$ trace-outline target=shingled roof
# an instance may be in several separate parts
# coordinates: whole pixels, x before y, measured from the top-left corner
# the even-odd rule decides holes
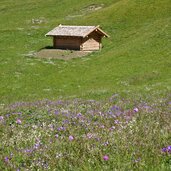
[[[109,37],[106,33],[99,28],[99,26],[71,26],[63,25],[59,25],[59,26],[50,31],[45,35],[48,36],[67,36],[82,37],[84,38],[85,37],[94,31],[96,31],[100,34],[105,37]]]

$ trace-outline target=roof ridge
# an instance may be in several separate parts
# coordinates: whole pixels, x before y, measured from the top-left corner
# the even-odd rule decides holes
[[[92,25],[84,26],[86,25],[66,25],[58,24],[60,25],[56,27],[99,27],[99,24],[98,26]]]
[[[87,26],[83,25],[85,26],[71,25],[65,25],[59,24],[59,26],[58,26],[47,33],[46,36],[58,36],[56,35],[63,36],[70,36],[85,37],[95,30],[97,31],[97,30],[103,35],[106,37],[110,37],[107,34],[100,29],[100,25],[94,26]]]

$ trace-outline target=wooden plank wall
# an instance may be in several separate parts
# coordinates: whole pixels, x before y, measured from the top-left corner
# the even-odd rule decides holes
[[[89,51],[93,51],[100,50],[101,48],[101,41],[102,37],[98,32],[94,31],[86,37],[85,38],[68,36],[56,36],[53,38],[53,42],[54,48],[63,49],[78,50]]]
[[[80,50],[81,40],[81,38],[77,37],[66,37],[63,36],[59,37],[54,37],[54,48],[64,49],[79,50]]]
[[[83,39],[82,48],[82,50],[86,51],[90,51],[99,50],[101,49],[101,36],[99,35],[95,32],[92,33],[87,37]]]

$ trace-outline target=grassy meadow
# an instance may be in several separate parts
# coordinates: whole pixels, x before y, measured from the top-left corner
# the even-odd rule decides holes
[[[170,116],[171,105],[170,96],[154,98],[149,95],[147,99],[133,98],[122,98],[120,95],[116,94],[104,101],[86,100],[77,99],[67,100],[55,100],[57,101],[46,100],[26,103],[22,102],[13,104],[8,107],[0,117],[0,136],[2,140],[0,142],[0,170],[29,170],[52,170],[56,171],[61,170],[85,171],[94,170],[107,170],[124,171],[128,170],[167,171],[171,170],[171,136],[170,132],[171,124],[171,114]]]
[[[57,1],[52,0],[48,1],[22,1],[18,0],[12,3],[2,0],[0,3],[0,24],[0,49],[1,53],[0,60],[0,67],[1,73],[0,78],[1,82],[0,87],[0,96],[2,104],[9,104],[18,101],[30,101],[39,100],[43,98],[55,99],[59,97],[63,98],[68,97],[94,98],[96,99],[110,97],[113,93],[117,92],[125,94],[129,92],[141,91],[156,90],[170,90],[171,76],[170,65],[171,67],[171,45],[170,41],[171,27],[171,21],[170,10],[171,5],[169,0],[159,1],[130,1],[126,0],[118,1],[114,0],[110,1],[97,0],[92,3],[91,1],[81,1],[69,0]],[[89,25],[100,25],[111,37],[103,41],[104,47],[101,52],[94,53],[84,58],[67,61],[42,59],[31,57],[34,52],[38,51],[42,48],[52,45],[52,40],[43,36],[49,31],[60,23],[64,24]],[[88,7],[93,4],[103,4],[102,9],[95,11],[90,11]]]
[[[171,72],[171,0],[93,0],[79,0],[79,4],[77,0],[50,0],[46,1],[40,0],[15,0],[0,0],[0,7],[0,170],[88,170],[154,170],[158,171],[171,170]],[[82,58],[75,58],[70,60],[46,59],[35,57],[35,53],[48,46],[52,46],[52,40],[44,36],[47,32],[59,24],[72,25],[100,25],[111,37],[103,40],[103,47],[101,51],[92,53]]]

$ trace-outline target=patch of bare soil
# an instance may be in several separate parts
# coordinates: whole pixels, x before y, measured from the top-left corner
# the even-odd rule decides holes
[[[92,4],[90,5],[89,5],[80,10],[79,13],[78,13],[74,15],[70,15],[66,16],[67,21],[68,20],[72,20],[76,18],[81,17],[92,12],[102,9],[104,6],[104,4]]]
[[[79,58],[87,55],[91,53],[91,51],[83,51],[67,50],[51,49],[43,49],[41,50],[35,54],[36,57],[41,58],[52,59],[56,59],[69,60],[75,58]]]
[[[95,11],[96,11],[104,7],[104,4],[92,4],[86,7],[81,10],[82,12]]]

